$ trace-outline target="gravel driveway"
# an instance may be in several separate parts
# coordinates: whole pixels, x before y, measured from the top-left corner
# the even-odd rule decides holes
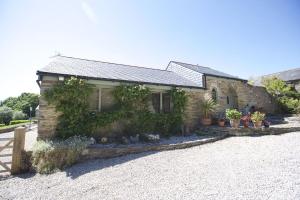
[[[296,132],[275,136],[249,137],[233,137],[213,143],[187,149],[162,152],[145,153],[104,160],[96,160],[76,165],[65,171],[46,176],[42,175],[28,174],[0,181],[0,199],[285,199],[300,199],[300,132]]]

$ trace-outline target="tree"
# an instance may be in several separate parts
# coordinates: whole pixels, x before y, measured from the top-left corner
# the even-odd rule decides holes
[[[276,77],[273,77],[269,78],[264,78],[262,82],[266,89],[277,101],[277,102],[281,109],[281,112],[288,113],[299,113],[300,111],[300,94],[295,90],[294,90],[282,80]]]
[[[31,116],[35,117],[35,108],[38,106],[39,102],[39,95],[32,93],[22,93],[20,96],[16,97],[10,97],[6,99],[3,101],[3,105],[11,108],[14,110],[18,110],[23,112],[24,113],[28,116],[30,116],[30,107],[32,107],[32,109]]]
[[[9,125],[10,121],[12,120],[13,114],[13,110],[10,108],[6,106],[2,106],[1,108],[0,106],[0,121],[1,125],[3,123],[7,125]]]
[[[262,81],[262,82],[266,89],[272,96],[277,96],[275,97],[281,96],[291,91],[291,87],[290,87],[282,80],[274,76],[270,78],[264,78]]]

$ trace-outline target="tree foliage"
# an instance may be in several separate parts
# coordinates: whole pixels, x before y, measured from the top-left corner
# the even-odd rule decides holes
[[[12,119],[13,115],[13,110],[10,108],[6,106],[1,106],[0,109],[0,124],[10,125],[9,124]]]
[[[292,88],[282,80],[276,77],[273,77],[269,78],[264,78],[262,82],[268,92],[274,97],[275,97],[278,104],[282,113],[300,113],[300,93],[295,90]]]
[[[275,77],[265,78],[262,81],[262,82],[268,92],[269,93],[274,96],[280,96],[285,94],[289,92],[291,92],[291,87],[290,87],[282,80],[274,76]]]
[[[9,107],[14,110],[18,110],[23,112],[24,113],[29,117],[30,115],[30,107],[32,107],[32,109],[31,116],[34,117],[35,115],[35,108],[38,106],[39,102],[39,95],[32,93],[22,93],[20,96],[16,97],[10,97],[6,99],[2,102],[3,105]]]

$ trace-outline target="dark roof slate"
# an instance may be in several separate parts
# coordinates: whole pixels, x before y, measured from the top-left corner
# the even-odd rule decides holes
[[[289,81],[300,80],[300,68],[294,68],[296,69],[285,70],[287,71],[278,72],[273,74],[267,75],[265,76],[275,76],[285,81]]]
[[[262,76],[258,77],[254,77],[252,81],[253,81],[253,84],[257,86],[261,86],[263,85],[261,81],[262,81],[263,78],[273,77],[273,76],[283,80],[284,81],[289,82],[293,81],[300,80],[300,68],[294,68],[296,69],[292,69],[280,72],[275,73]]]
[[[70,57],[62,56],[55,56],[49,64],[43,68],[37,71],[37,74],[55,74],[84,77],[92,79],[110,80],[114,81],[135,82],[141,83],[163,85],[174,86],[189,87],[202,88],[202,82],[198,83],[194,82],[183,77],[171,71],[148,68],[134,66],[128,65],[105,62]]]
[[[232,79],[245,80],[240,78],[236,76],[235,76],[219,71],[216,70],[208,67],[204,67],[202,66],[196,65],[185,63],[180,62],[176,61],[170,61],[177,64],[194,71],[207,75],[215,76],[220,77],[228,78]]]

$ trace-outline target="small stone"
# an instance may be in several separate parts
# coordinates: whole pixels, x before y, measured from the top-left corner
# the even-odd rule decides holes
[[[135,135],[137,136],[130,136],[130,140],[132,143],[136,143],[139,142],[139,134]]]
[[[129,144],[129,141],[124,135],[121,139],[121,143],[124,144]]]
[[[96,141],[92,136],[90,139],[90,144],[95,144],[96,142]]]
[[[101,139],[101,143],[107,143],[108,142],[108,138],[106,137],[102,137]]]

